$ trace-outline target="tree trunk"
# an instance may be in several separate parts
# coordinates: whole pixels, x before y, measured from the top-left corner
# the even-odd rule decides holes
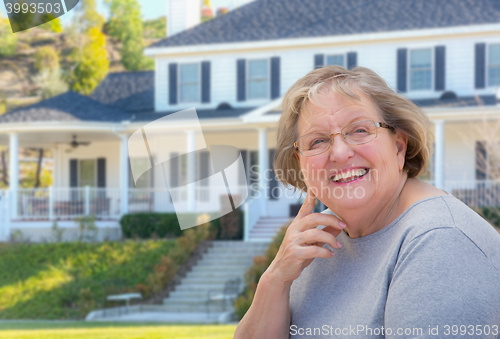
[[[39,153],[37,167],[36,174],[35,183],[34,187],[37,188],[40,186],[40,174],[41,170],[44,151],[41,147],[39,150]]]
[[[1,153],[2,178],[3,183],[7,186],[9,185],[9,183],[7,179],[7,170],[5,158],[5,150],[2,150]]]

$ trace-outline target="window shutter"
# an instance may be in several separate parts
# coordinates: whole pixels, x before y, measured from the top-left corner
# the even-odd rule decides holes
[[[397,89],[401,92],[406,92],[407,88],[407,48],[397,49]]]
[[[487,169],[488,159],[487,150],[483,141],[476,141],[475,154],[475,160],[476,180],[486,180],[487,178]]]
[[[98,188],[102,188],[106,187],[106,159],[104,158],[98,158],[97,161],[97,186]]]
[[[77,159],[70,159],[70,164],[69,162],[70,168],[70,187],[78,187],[78,163]]]
[[[269,199],[272,200],[276,200],[279,198],[279,194],[278,190],[273,190],[274,188],[278,186],[278,181],[275,175],[274,169],[273,168],[273,164],[275,153],[275,149],[271,149],[269,152],[269,166],[271,170],[271,172],[269,184]]]
[[[275,99],[279,97],[280,95],[280,57],[274,57],[272,58],[271,59],[271,99]]]
[[[246,60],[244,59],[241,59],[237,60],[237,100],[240,101],[245,101],[246,99]]]
[[[445,90],[445,46],[436,46],[435,49],[435,90],[437,91],[441,91]]]
[[[211,70],[211,65],[209,61],[206,61],[201,63],[201,93],[202,103],[210,103],[210,92]]]
[[[486,47],[485,43],[476,43],[475,46],[475,88],[480,89],[485,88],[486,63]]]
[[[324,54],[317,54],[315,55],[314,56],[314,67],[315,69],[320,68],[324,66]]]
[[[347,69],[351,69],[357,66],[357,53],[355,52],[350,52],[348,53],[347,54]]]
[[[247,181],[247,166],[248,168],[247,161],[247,150],[240,150],[243,163],[243,169],[244,175],[242,174],[239,178],[238,183],[239,181],[239,185],[245,185],[249,184]]]
[[[176,105],[177,103],[177,96],[178,98],[177,91],[177,63],[170,63],[169,66],[169,104],[172,105]]]

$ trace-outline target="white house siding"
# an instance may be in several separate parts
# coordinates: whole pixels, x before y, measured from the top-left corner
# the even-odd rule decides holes
[[[158,57],[158,66],[161,71],[156,73],[157,78],[157,96],[165,96],[168,92],[168,72],[164,71],[171,62],[181,63],[211,61],[211,102],[207,104],[194,103],[169,106],[167,101],[158,99],[156,107],[157,111],[167,111],[178,110],[194,106],[198,108],[214,108],[222,102],[227,102],[236,107],[245,107],[260,106],[270,100],[246,101],[240,102],[236,100],[237,81],[236,70],[236,61],[241,58],[247,59],[270,58],[278,55],[281,59],[281,84],[280,89],[282,96],[292,84],[298,79],[314,68],[314,55],[319,53],[330,54],[357,52],[358,65],[365,66],[374,70],[384,78],[392,88],[396,89],[397,77],[397,48],[413,49],[418,48],[433,48],[442,45],[446,46],[446,90],[453,90],[460,96],[468,96],[476,94],[490,94],[495,92],[496,88],[488,88],[481,90],[474,89],[474,44],[480,42],[489,43],[500,43],[500,33],[497,35],[468,35],[449,37],[441,37],[421,39],[413,38],[385,41],[377,40],[354,44],[340,44],[311,47],[266,50],[234,53],[230,51],[224,53],[197,55],[183,55],[179,57]],[[411,91],[405,94],[412,99],[427,98],[438,98],[443,91],[426,90],[428,91]]]

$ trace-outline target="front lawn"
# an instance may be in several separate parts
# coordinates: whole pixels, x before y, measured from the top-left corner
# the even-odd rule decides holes
[[[178,325],[150,324],[108,323],[84,322],[0,322],[0,338],[17,339],[118,339],[206,339],[229,339],[233,337],[237,325]]]

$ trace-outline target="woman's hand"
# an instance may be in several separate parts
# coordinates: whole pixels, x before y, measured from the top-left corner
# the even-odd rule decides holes
[[[342,247],[336,238],[346,225],[335,216],[326,214],[316,213],[312,213],[313,211],[316,198],[312,192],[312,190],[308,190],[304,203],[295,219],[289,226],[281,245],[275,258],[268,269],[267,272],[287,285],[291,284],[312,261],[315,257],[330,258],[334,255],[333,251],[323,247],[325,244],[329,244],[332,248],[337,249]],[[327,226],[323,229],[316,229],[320,225]]]

